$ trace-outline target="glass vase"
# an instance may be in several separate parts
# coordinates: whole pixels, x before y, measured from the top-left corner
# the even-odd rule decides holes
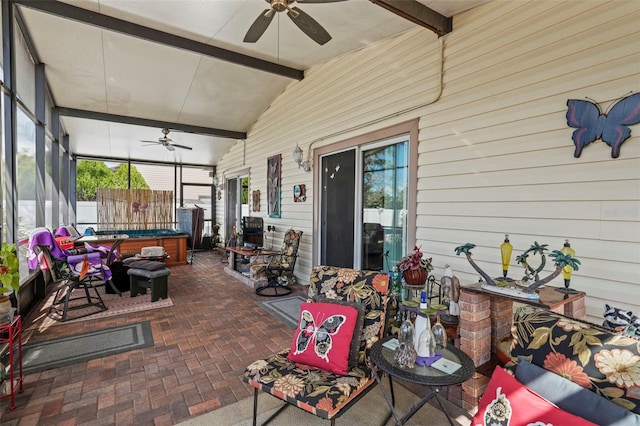
[[[408,318],[401,324],[400,328],[398,340],[399,344],[405,343],[413,347],[414,343],[414,327],[412,322]]]
[[[441,324],[440,319],[440,315],[437,315],[436,323],[431,328],[437,348],[446,348],[447,344],[447,335],[445,327]]]

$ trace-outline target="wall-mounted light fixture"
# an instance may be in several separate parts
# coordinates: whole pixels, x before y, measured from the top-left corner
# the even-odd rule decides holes
[[[295,163],[306,172],[308,172],[311,170],[311,166],[308,160],[303,161],[303,152],[301,148],[296,143],[296,147],[293,152],[293,158]]]
[[[217,199],[220,200],[221,200],[222,196],[223,185],[220,181],[216,175],[213,175],[212,182],[214,187],[217,191]]]

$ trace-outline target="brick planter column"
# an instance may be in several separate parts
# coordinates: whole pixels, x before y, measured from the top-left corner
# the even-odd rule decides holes
[[[511,336],[511,328],[513,320],[513,302],[512,300],[499,297],[490,297],[491,332],[491,347],[493,352],[495,353],[501,340]]]
[[[586,320],[586,313],[585,298],[583,297],[566,304],[565,304],[554,309],[552,311],[566,316],[582,320]]]
[[[490,297],[484,294],[465,291],[462,287],[459,302],[460,311],[459,320],[460,349],[469,355],[477,367],[489,361],[491,357],[491,320]]]
[[[473,361],[476,367],[486,363],[491,359],[492,341],[491,303],[489,295],[466,291],[462,287],[459,302],[460,309],[459,324],[459,346]],[[451,402],[456,403],[474,415],[477,410],[479,399],[487,385],[488,379],[481,374],[475,372],[471,379],[463,383],[461,395],[451,391]]]

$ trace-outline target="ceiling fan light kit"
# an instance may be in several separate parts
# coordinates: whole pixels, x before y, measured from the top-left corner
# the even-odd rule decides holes
[[[167,128],[163,128],[161,131],[164,137],[159,137],[157,141],[145,140],[141,140],[141,142],[145,142],[149,144],[161,145],[165,147],[169,151],[175,151],[175,147],[192,151],[192,147],[187,146],[174,143],[172,139],[167,136],[171,131]]]

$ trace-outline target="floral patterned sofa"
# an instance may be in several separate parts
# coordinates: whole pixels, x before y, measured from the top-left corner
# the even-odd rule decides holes
[[[254,425],[256,417],[256,404],[259,390],[281,399],[292,405],[325,419],[331,419],[331,424],[350,405],[375,385],[374,378],[368,366],[369,352],[374,343],[380,339],[384,333],[389,290],[388,275],[372,271],[364,271],[326,266],[317,266],[312,270],[308,294],[310,302],[326,302],[328,298],[341,305],[357,304],[363,306],[362,322],[359,323],[360,337],[351,341],[351,350],[354,356],[346,375],[338,374],[290,360],[288,349],[275,354],[266,359],[256,361],[249,365],[244,372],[243,381],[254,387]]]
[[[601,425],[640,425],[640,340],[621,335],[591,323],[577,320],[537,307],[525,306],[515,309],[512,327],[512,341],[510,355],[512,363],[506,367],[515,377],[501,374],[505,371],[498,367],[502,382],[492,385],[496,370],[482,399],[473,424],[502,424],[494,421],[497,416],[505,420],[504,412],[514,415],[518,408],[505,392],[505,381],[516,380],[516,384],[538,396],[551,403],[553,407],[577,416],[578,420],[570,423],[579,425],[582,420]],[[531,413],[531,407],[527,407],[527,413]]]

